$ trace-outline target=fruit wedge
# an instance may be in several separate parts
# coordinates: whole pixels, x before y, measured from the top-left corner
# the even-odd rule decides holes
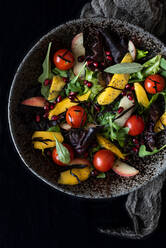
[[[148,98],[145,90],[141,84],[137,82],[135,82],[134,85],[134,87],[137,99],[139,103],[140,104],[146,108],[149,106],[149,100]]]
[[[64,112],[69,108],[73,106],[75,106],[79,104],[80,103],[74,102],[73,102],[68,98],[63,99],[61,102],[60,102],[56,104],[54,109],[49,112],[49,116],[48,117],[50,121],[52,117],[52,116],[56,115],[56,116]],[[89,90],[86,94],[79,96],[77,96],[78,100],[80,101],[84,101],[88,100],[89,97],[91,92]]]
[[[126,163],[123,162],[119,160],[117,160],[114,164],[112,168],[115,173],[121,176],[125,177],[129,177],[137,175],[139,172],[140,171],[131,166]]]
[[[46,101],[45,98],[38,96],[36,97],[34,97],[26,99],[25,100],[20,103],[27,106],[40,107],[44,107]]]
[[[110,87],[108,87],[99,95],[97,99],[98,103],[98,104],[102,105],[106,105],[112,103],[120,94],[125,87],[128,82],[130,75],[131,74],[114,74],[111,80],[108,85]],[[121,63],[131,63],[132,61],[132,57],[130,53],[127,53],[122,60]]]
[[[55,99],[59,94],[61,90],[62,90],[65,85],[66,84],[62,78],[63,77],[58,76],[54,76],[52,80],[52,82],[49,92],[48,101],[52,101],[55,100]]]
[[[136,49],[134,43],[130,40],[129,39],[128,46],[128,50],[130,53],[134,62],[135,59],[136,57]]]

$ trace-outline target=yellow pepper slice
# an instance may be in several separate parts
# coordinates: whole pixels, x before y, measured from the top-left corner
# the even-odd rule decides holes
[[[140,104],[144,106],[146,109],[149,105],[149,100],[147,96],[146,92],[141,84],[137,82],[135,82],[134,85],[134,87],[137,99],[139,103]]]

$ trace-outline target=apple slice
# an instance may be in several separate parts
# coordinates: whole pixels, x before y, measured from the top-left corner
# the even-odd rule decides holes
[[[134,43],[130,40],[129,39],[128,46],[128,50],[130,53],[134,62],[135,59],[136,57],[136,49]]]
[[[68,131],[72,128],[71,127],[68,123],[64,123],[60,124],[60,127],[65,130]]]
[[[80,33],[76,35],[72,40],[72,44],[71,46],[72,52],[74,56],[74,57],[78,58],[78,57],[83,55],[84,57],[85,53],[85,49],[83,45],[83,33]]]
[[[129,177],[137,175],[139,172],[140,171],[131,166],[119,160],[117,160],[114,164],[112,168],[114,172],[121,176],[125,177]]]
[[[84,56],[85,54],[85,49],[83,45],[83,33],[80,33],[78,34],[73,38],[71,46],[72,52],[75,59],[75,63],[73,69],[74,74],[77,76],[80,71],[84,63],[85,62],[78,62],[78,57],[80,56]],[[85,71],[83,70],[80,76],[83,77],[85,73]]]
[[[36,96],[38,97],[34,97],[26,99],[25,100],[20,103],[27,106],[41,107],[44,107],[46,101],[44,97]]]

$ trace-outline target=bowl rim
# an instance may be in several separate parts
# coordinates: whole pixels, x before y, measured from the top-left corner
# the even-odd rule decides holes
[[[34,40],[34,43],[28,51],[27,51],[25,56],[24,56],[22,60],[21,58],[19,64],[15,72],[9,92],[8,97],[7,116],[8,114],[8,126],[13,143],[16,150],[20,158],[25,166],[30,172],[47,185],[51,187],[53,189],[59,192],[72,197],[82,199],[94,201],[103,200],[114,199],[121,196],[124,196],[135,191],[140,189],[146,185],[150,183],[159,176],[166,170],[166,166],[161,169],[160,170],[158,174],[153,176],[149,180],[145,181],[139,185],[131,188],[130,190],[126,190],[121,193],[114,195],[106,197],[99,197],[97,198],[80,194],[76,194],[69,190],[70,189],[65,190],[59,186],[58,186],[51,182],[47,179],[40,175],[31,168],[25,160],[19,149],[18,145],[15,140],[13,128],[11,118],[11,102],[14,88],[17,77],[20,71],[26,60],[31,54],[36,47],[38,47],[39,43],[46,39],[48,37],[59,29],[63,28],[65,24],[66,25],[70,25],[75,23],[88,22],[88,21],[93,23],[93,22],[97,23],[98,22],[104,21],[108,23],[111,22],[119,24],[123,26],[127,25],[127,26],[137,30],[140,33],[146,33],[152,39],[162,47],[161,54],[165,52],[166,54],[166,48],[165,44],[152,34],[137,25],[131,24],[125,21],[122,22],[121,20],[114,18],[92,17],[94,18],[86,18],[74,19],[61,24],[48,31],[47,33],[41,36],[38,40]]]

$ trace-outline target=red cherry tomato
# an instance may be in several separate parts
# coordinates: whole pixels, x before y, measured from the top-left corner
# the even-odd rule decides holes
[[[74,128],[78,128],[82,127],[85,123],[87,118],[87,115],[84,109],[80,106],[74,106],[69,108],[66,114],[66,120],[68,124]]]
[[[130,117],[125,124],[126,125],[124,126],[129,128],[129,132],[128,134],[132,136],[135,136],[141,134],[144,130],[145,125],[143,120],[140,116],[134,115]]]
[[[153,74],[155,75],[151,75],[147,77],[144,83],[145,88],[148,93],[152,94],[156,94],[157,92],[161,92],[165,87],[165,79],[161,76],[157,74]]]
[[[93,164],[96,169],[101,172],[105,172],[109,171],[112,167],[115,159],[114,155],[110,150],[102,149],[95,153],[93,160]]]
[[[62,163],[59,159],[58,154],[56,148],[54,148],[52,152],[52,158],[55,163],[61,166],[65,166],[67,164]],[[74,157],[74,152],[71,146],[67,144],[64,143],[63,145],[67,148],[70,154],[70,161],[72,161]]]
[[[72,54],[69,50],[65,49],[61,49],[56,52],[55,53],[53,57],[53,60],[56,67],[61,70],[67,70],[73,67],[74,62],[74,58]]]

